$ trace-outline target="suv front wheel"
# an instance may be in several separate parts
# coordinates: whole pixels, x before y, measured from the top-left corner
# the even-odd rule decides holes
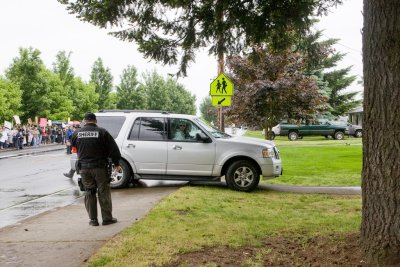
[[[111,178],[110,187],[115,189],[118,188],[124,188],[128,186],[130,181],[131,175],[131,171],[128,165],[125,161],[121,160],[120,163],[120,164],[122,171],[120,172],[112,171]]]
[[[260,178],[260,174],[254,166],[254,164],[249,161],[245,160],[239,160],[234,162],[229,166],[225,176],[228,187],[233,190],[249,192],[255,189],[259,183]]]
[[[356,130],[354,136],[358,138],[361,138],[362,136],[362,131],[360,130]]]

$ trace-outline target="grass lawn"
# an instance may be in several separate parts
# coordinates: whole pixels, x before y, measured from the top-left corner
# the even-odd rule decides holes
[[[354,262],[361,262],[357,255],[351,259],[358,247],[357,240],[350,242],[348,236],[357,235],[361,219],[361,197],[314,194],[299,194],[256,190],[251,193],[236,192],[223,187],[205,186],[188,186],[180,189],[163,200],[144,218],[127,229],[111,240],[88,261],[86,266],[230,266],[237,261],[242,262],[234,266],[264,266],[266,260],[274,262],[267,266],[300,266],[312,264],[326,266],[335,261],[352,267]],[[279,137],[276,141],[283,160],[284,176],[267,182],[296,185],[320,185],[327,186],[342,185],[351,186],[360,184],[362,146],[360,139],[352,138],[339,141],[315,137],[307,137],[302,140],[291,142]],[[247,132],[247,136],[262,137],[260,132]],[[278,253],[272,246],[283,247],[282,253]],[[213,250],[217,251],[213,257],[208,253]],[[345,254],[339,254],[342,245]],[[300,253],[310,253],[302,258]],[[318,257],[329,261],[318,261]],[[337,240],[337,235],[343,235]]]
[[[322,236],[345,233],[354,233],[359,229],[361,213],[361,200],[359,196],[306,195],[257,190],[251,193],[243,193],[230,190],[226,188],[208,186],[183,187],[169,196],[158,205],[143,219],[121,233],[109,242],[88,262],[88,266],[165,266],[174,261],[179,254],[201,250],[205,247],[227,246],[231,248],[239,248],[245,246],[260,248],[264,239],[268,237],[310,238],[316,236]],[[218,266],[210,264],[201,266]],[[256,259],[247,259],[251,262]]]
[[[297,185],[324,186],[360,186],[361,180],[362,158],[362,152],[361,139],[352,137],[341,140],[326,139],[325,137],[311,136],[295,141],[290,141],[285,137],[277,137],[274,141],[281,153],[281,157],[283,162],[283,176],[276,179],[263,181],[263,183]],[[264,138],[260,131],[248,131],[245,136],[260,138]]]

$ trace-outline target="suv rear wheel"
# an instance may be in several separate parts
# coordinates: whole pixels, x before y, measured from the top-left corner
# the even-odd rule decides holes
[[[343,140],[344,138],[344,133],[341,131],[337,131],[336,133],[335,131],[334,138],[337,140]]]
[[[228,168],[227,172],[225,176],[228,187],[233,190],[249,192],[255,189],[259,183],[260,178],[260,174],[251,162],[247,160],[239,160],[232,163]]]
[[[294,131],[291,131],[290,133],[289,131],[288,138],[290,141],[294,141],[298,139],[299,137],[298,133]]]
[[[128,165],[125,161],[121,160],[120,163],[122,170],[121,172],[117,172],[113,171],[111,175],[111,180],[110,187],[113,188],[124,188],[128,186],[131,178],[131,171]]]

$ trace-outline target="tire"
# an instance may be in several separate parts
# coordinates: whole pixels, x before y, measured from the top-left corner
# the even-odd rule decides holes
[[[232,163],[228,168],[225,177],[227,184],[229,188],[238,191],[249,192],[253,190],[258,186],[260,178],[260,174],[257,169],[251,161],[245,160],[239,160]]]
[[[290,141],[296,141],[299,137],[298,133],[294,131],[291,131],[290,133],[289,131],[288,138]]]
[[[337,131],[336,133],[335,131],[334,138],[334,139],[339,140],[343,140],[344,138],[344,133],[341,131]]]
[[[354,135],[354,137],[359,138],[363,137],[362,136],[362,130],[357,130]]]
[[[111,175],[111,178],[110,187],[114,189],[120,188],[124,188],[128,186],[130,182],[131,178],[131,170],[127,163],[121,159],[120,164],[122,171],[119,173],[113,171]]]

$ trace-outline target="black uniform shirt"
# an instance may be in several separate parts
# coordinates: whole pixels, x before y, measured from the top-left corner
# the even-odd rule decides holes
[[[93,163],[97,162],[101,160],[106,160],[107,158],[111,158],[114,165],[118,166],[121,155],[118,147],[113,137],[103,128],[99,127],[93,123],[87,123],[84,127],[77,130],[72,134],[71,139],[71,145],[77,148],[77,152],[79,161],[85,163]]]

